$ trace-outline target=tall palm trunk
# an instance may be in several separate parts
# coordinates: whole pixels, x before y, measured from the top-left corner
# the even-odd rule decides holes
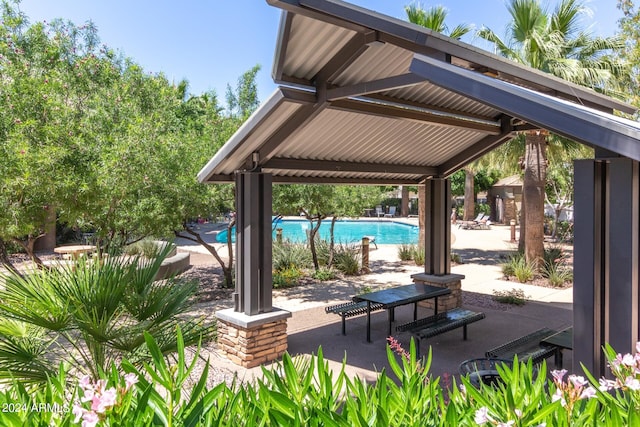
[[[544,205],[547,161],[546,156],[546,132],[532,131],[525,134],[525,147],[523,193],[523,204],[526,208],[523,213],[524,227],[521,231],[524,235],[524,247],[526,260],[540,266],[544,255]]]
[[[471,169],[465,168],[465,176],[464,199],[464,209],[463,220],[468,221],[473,220],[475,216],[475,202],[474,179],[474,173]]]

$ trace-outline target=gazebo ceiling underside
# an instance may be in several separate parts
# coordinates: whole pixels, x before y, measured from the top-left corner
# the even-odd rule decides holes
[[[480,88],[490,87],[492,81],[505,85],[507,91],[518,85],[546,95],[581,103],[589,113],[610,112],[615,109],[627,112],[633,111],[629,106],[596,93],[510,62],[420,27],[334,0],[268,0],[272,4],[285,9],[282,16],[273,72],[274,81],[283,85],[263,104],[200,172],[199,179],[204,182],[230,182],[236,170],[251,169],[272,173],[274,182],[389,184],[416,184],[430,177],[444,177],[512,138],[516,131],[541,128],[545,121],[525,120],[528,110],[518,117],[499,99],[492,103],[479,98],[474,85],[461,92],[459,82],[448,78],[430,79],[439,72],[439,64],[461,71],[460,77],[469,81],[468,75],[478,75]],[[591,145],[591,141],[578,140]]]

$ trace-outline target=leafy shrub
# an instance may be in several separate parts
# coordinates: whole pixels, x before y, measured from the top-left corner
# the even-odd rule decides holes
[[[311,267],[311,254],[305,244],[299,243],[293,243],[289,241],[286,241],[281,244],[273,244],[272,265],[274,270],[278,271],[282,271],[293,268],[301,269]]]
[[[274,289],[292,287],[298,284],[299,281],[304,275],[302,271],[296,267],[289,267],[281,270],[277,270],[273,271],[272,276],[272,281]]]
[[[451,252],[450,256],[451,262],[457,264],[461,264],[462,262],[460,255],[453,252]]]
[[[573,280],[573,276],[572,271],[558,263],[550,262],[552,263],[545,263],[542,269],[542,276],[548,279],[550,285],[556,287],[560,287],[564,285],[564,284]]]
[[[535,276],[536,270],[535,265],[526,261],[524,254],[519,253],[517,254],[510,255],[507,261],[501,265],[502,273],[508,278],[514,276],[521,283],[525,283],[531,280]]]
[[[333,280],[336,276],[335,272],[333,269],[324,267],[320,267],[320,269],[316,270],[312,273],[312,277],[317,280],[324,281]]]
[[[315,241],[316,254],[318,258],[319,265],[324,266],[329,265],[330,249],[330,243],[328,240],[322,239],[317,235]],[[310,247],[306,250],[310,251]]]
[[[398,256],[401,261],[408,261],[413,260],[414,254],[416,250],[416,245],[404,244],[402,244],[398,246]]]
[[[359,245],[355,244],[340,244],[335,246],[334,265],[336,269],[347,275],[357,275],[360,270],[361,257],[360,252]]]
[[[425,264],[425,253],[424,248],[423,248],[419,246],[415,246],[415,249],[413,253],[413,258],[416,264],[416,265],[421,266]]]
[[[127,246],[124,251],[125,255],[134,256],[139,255],[148,258],[155,258],[162,250],[163,246],[167,245],[171,246],[171,244],[162,242],[152,239],[144,239],[137,242]]]
[[[200,341],[214,339],[215,329],[202,325],[200,319],[184,320],[180,316],[192,307],[198,283],[174,278],[163,281],[154,281],[162,262],[171,248],[165,247],[155,259],[143,261],[136,259],[128,262],[118,257],[108,257],[102,262],[79,261],[69,266],[46,270],[40,270],[24,276],[9,272],[1,277],[4,284],[0,291],[0,352],[2,359],[0,366],[0,382],[15,378],[25,382],[44,383],[49,375],[54,374],[59,363],[74,363],[76,372],[89,374],[94,379],[109,368],[111,362],[126,357],[138,365],[149,360],[150,355],[142,337],[145,331],[153,335],[160,343],[164,354],[176,350],[175,325],[182,325],[185,341],[190,345]]]
[[[523,290],[515,288],[510,289],[512,290],[505,291],[493,290],[493,300],[503,303],[515,305],[524,305],[528,297],[525,294]]]

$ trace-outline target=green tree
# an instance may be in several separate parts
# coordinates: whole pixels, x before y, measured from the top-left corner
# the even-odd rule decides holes
[[[334,242],[333,231],[336,220],[341,217],[356,217],[361,215],[364,209],[374,205],[382,199],[382,188],[376,187],[336,186],[326,185],[276,185],[273,192],[273,210],[281,215],[303,215],[309,222],[308,243],[311,251],[315,271],[320,268],[316,247],[316,240],[317,234],[323,220],[332,217],[330,240],[330,259],[332,258]]]
[[[408,21],[440,33],[447,35],[452,38],[459,39],[472,30],[472,26],[464,24],[459,24],[450,31],[446,23],[446,18],[448,14],[448,10],[444,7],[439,5],[426,9],[419,3],[413,3],[405,7],[405,11]]]
[[[624,90],[628,97],[628,101],[635,106],[640,107],[640,12],[631,0],[618,0],[618,7],[623,13],[623,17],[620,21],[620,35],[625,43],[625,48],[619,52],[621,57],[626,63],[630,64],[630,71],[627,78],[622,82]],[[637,120],[639,113],[636,113]]]
[[[581,18],[588,15],[589,9],[577,0],[563,0],[551,14],[536,0],[512,0],[506,5],[512,21],[508,24],[508,38],[505,42],[492,30],[484,27],[478,32],[478,36],[494,44],[498,53],[512,60],[602,92],[614,94],[618,93],[616,86],[617,78],[624,70],[624,64],[613,57],[612,53],[622,48],[623,44],[619,37],[595,37],[583,28]],[[528,261],[537,263],[544,255],[544,205],[547,159],[546,155],[547,133],[543,131],[524,132],[525,149],[522,164],[524,170],[523,201],[521,215],[521,246]]]

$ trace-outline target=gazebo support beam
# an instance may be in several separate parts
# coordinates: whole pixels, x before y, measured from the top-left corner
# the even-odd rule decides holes
[[[596,377],[604,375],[606,369],[601,347],[608,342],[620,353],[632,352],[640,336],[640,324],[638,312],[640,305],[638,267],[640,256],[640,226],[638,218],[640,211],[640,169],[639,162],[624,158],[611,158],[591,160],[577,160],[574,164],[575,177],[574,260],[573,314],[574,334],[573,345],[574,361],[573,372],[581,370],[580,362]]]
[[[438,312],[462,306],[461,280],[466,276],[457,274],[451,274],[451,264],[450,260],[451,246],[451,228],[450,217],[451,195],[449,179],[427,179],[425,183],[424,192],[420,191],[420,195],[424,197],[424,209],[422,213],[424,228],[424,237],[423,244],[425,252],[425,273],[414,274],[412,277],[415,283],[448,288],[452,291],[448,296],[438,298]],[[433,302],[429,301],[419,304],[433,310]]]

